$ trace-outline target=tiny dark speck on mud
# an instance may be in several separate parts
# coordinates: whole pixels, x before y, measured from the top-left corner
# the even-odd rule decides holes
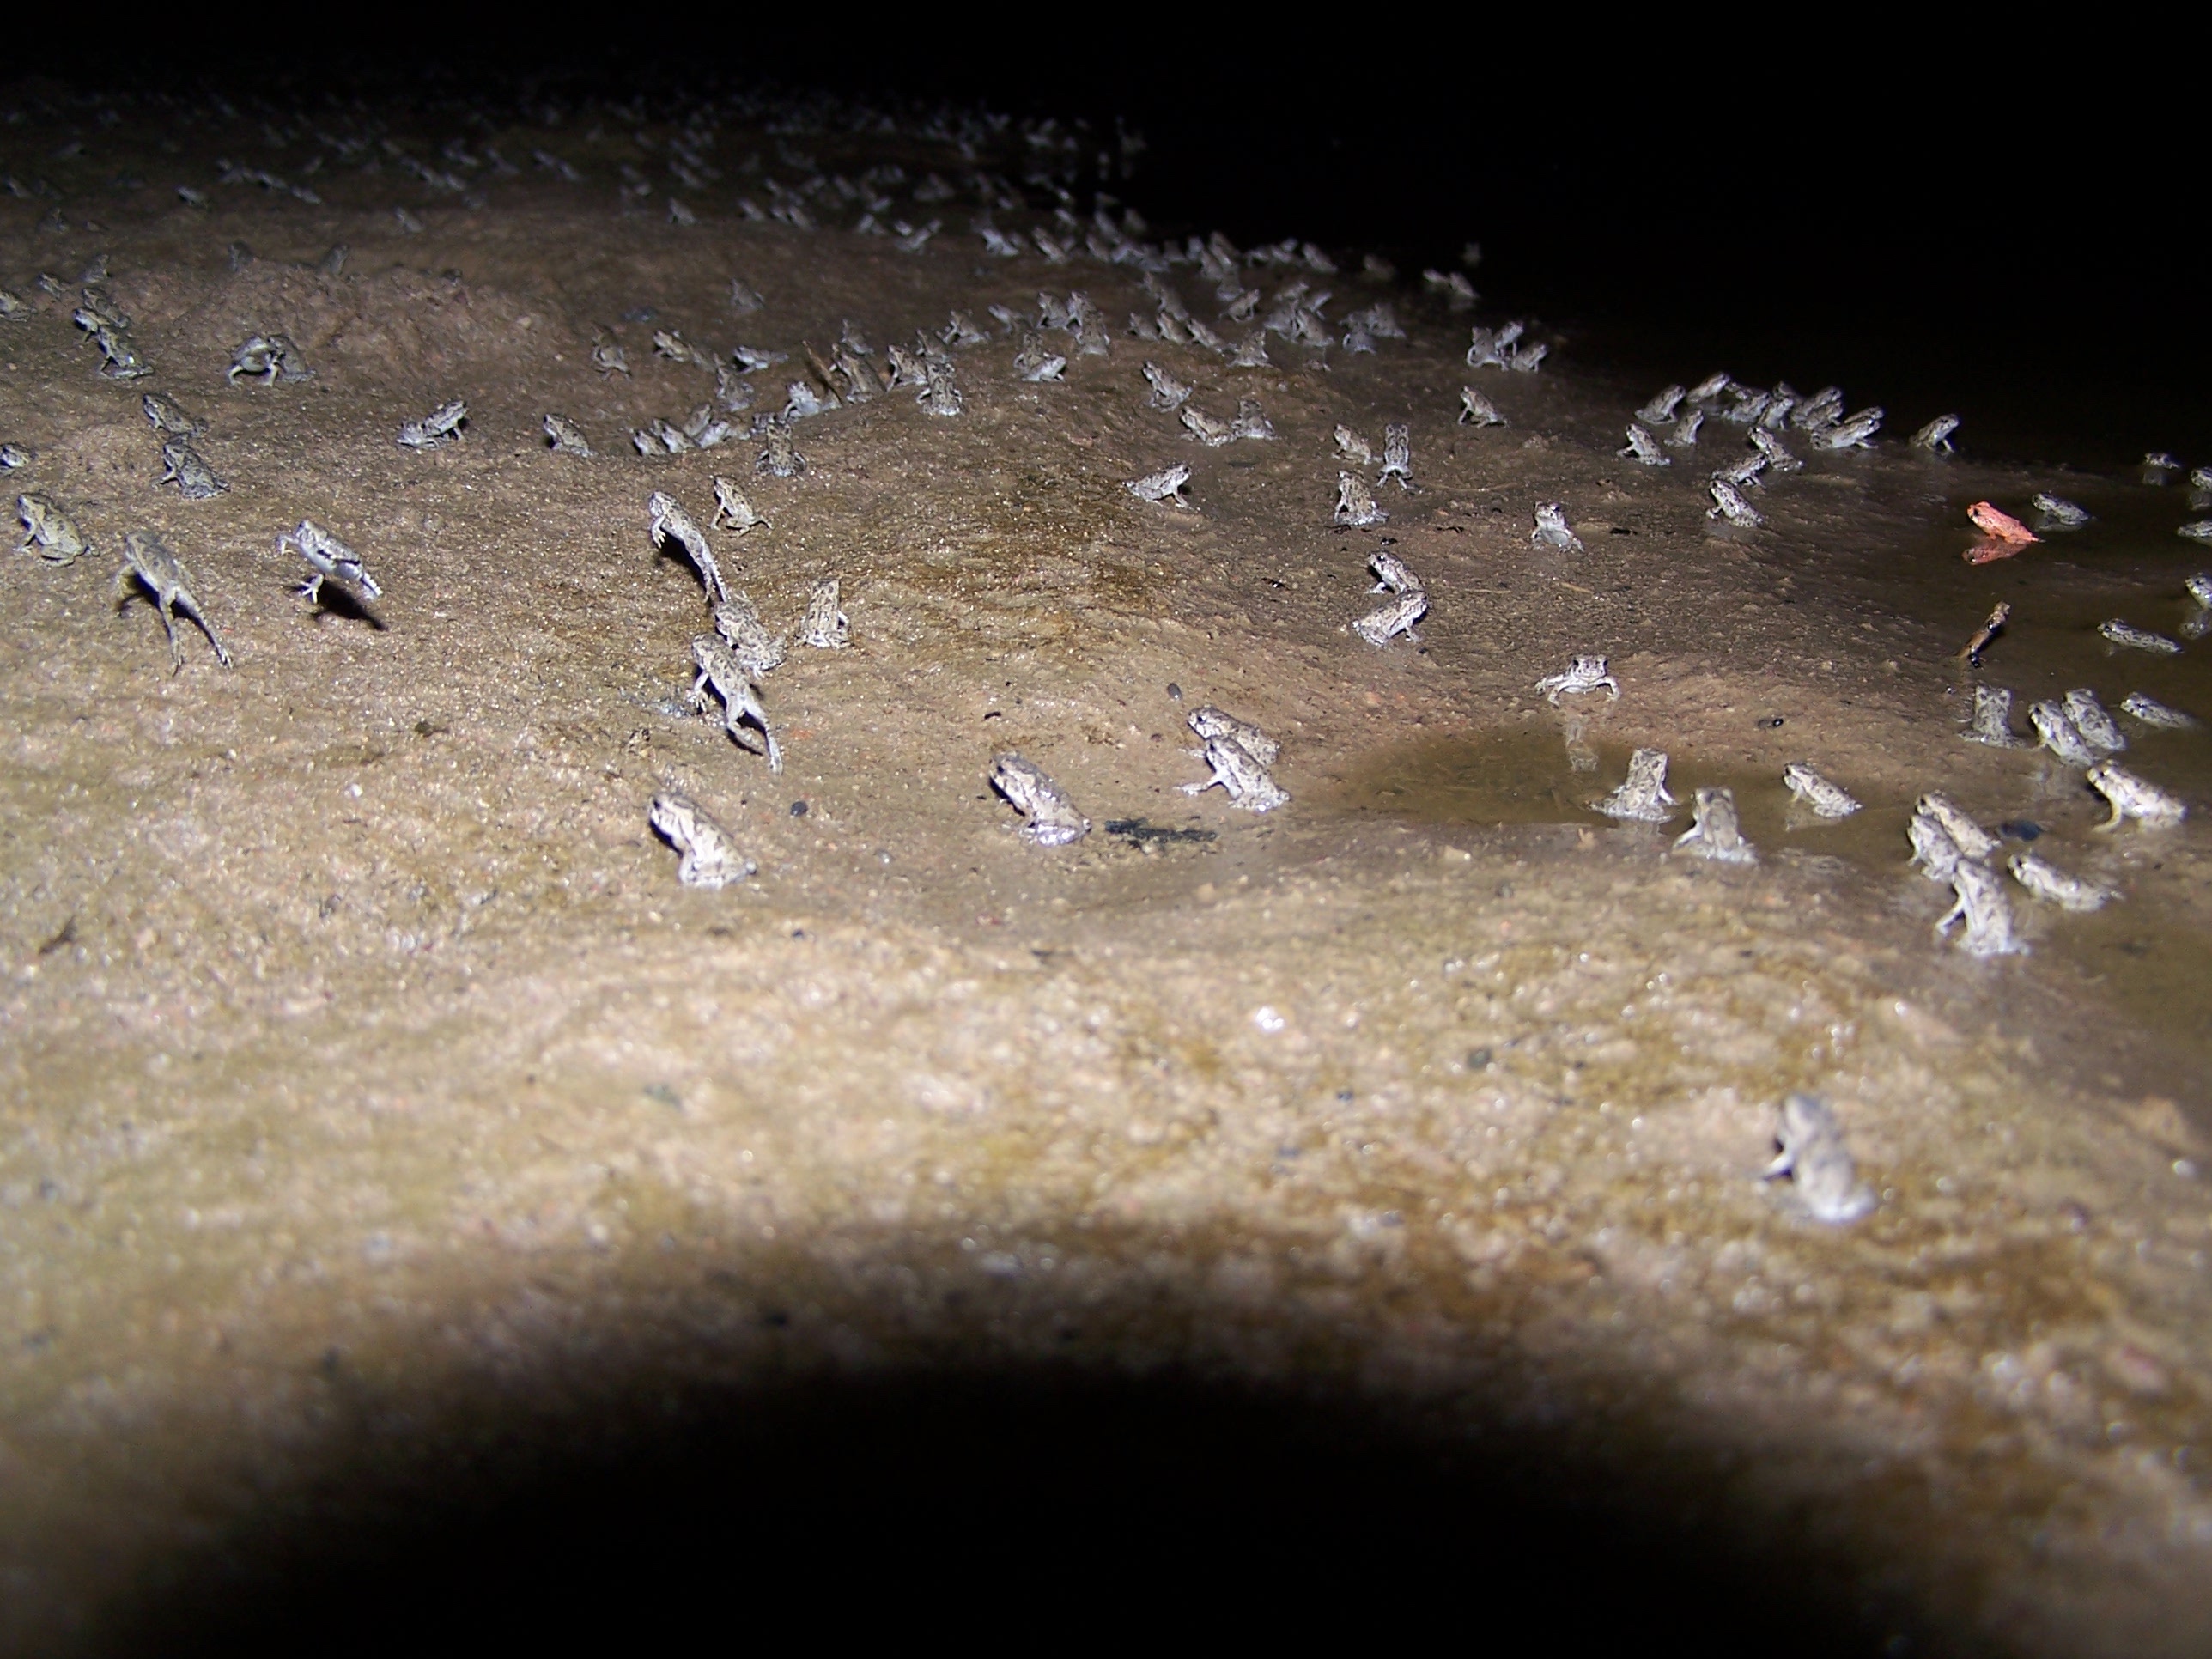
[[[1632,536],[1635,533],[1632,529],[1626,526],[1615,526],[1610,527],[1608,533],[1614,536]]]
[[[2008,838],[2032,842],[2044,833],[2041,826],[2030,820],[2016,819],[2003,822],[1999,825],[2002,835]]]
[[[789,810],[792,817],[803,817],[808,815],[809,805],[804,799],[793,801]]]
[[[1515,892],[1514,884],[1510,881],[1503,881],[1498,884],[1495,890],[1496,896],[1501,898],[1510,898]]]
[[[1785,717],[1777,715],[1760,720],[1758,723],[1759,726],[1765,729],[1778,729],[1785,724]]]
[[[1468,1068],[1472,1071],[1480,1071],[1487,1069],[1492,1062],[1493,1057],[1492,1048],[1484,1046],[1470,1051],[1467,1061]]]
[[[1347,1088],[1336,1091],[1335,1099],[1341,1103],[1351,1103],[1355,1097],[1352,1090]]]

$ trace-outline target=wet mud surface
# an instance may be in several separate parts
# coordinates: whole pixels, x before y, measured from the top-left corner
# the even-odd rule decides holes
[[[726,115],[691,225],[617,198],[618,167],[663,167],[668,127],[582,116],[470,136],[518,160],[548,146],[585,176],[470,174],[468,198],[258,126],[118,126],[46,198],[0,199],[0,278],[30,313],[1,323],[0,436],[35,453],[7,483],[62,501],[94,546],[68,566],[9,554],[0,614],[0,1556],[5,1639],[24,1652],[295,1641],[341,1608],[404,1626],[388,1585],[448,1583],[447,1538],[477,1540],[483,1606],[574,1571],[697,1565],[711,1543],[819,1564],[791,1540],[1036,1516],[1117,1560],[1150,1528],[1315,1568],[1508,1554],[1572,1601],[1578,1540],[1674,1540],[1588,1616],[1631,1629],[1654,1607],[1818,1610],[1838,1652],[2185,1653],[2212,1635],[2203,1067],[2212,1048],[2204,857],[2212,737],[2133,728],[2126,763],[2191,804],[2179,828],[2096,832],[2103,803],[2049,754],[1963,743],[1972,686],[2136,692],[2212,717],[2206,658],[2116,652],[2098,623],[2184,630],[2186,489],[1878,451],[1821,458],[1758,495],[1764,530],[1715,530],[1692,461],[1649,471],[1614,454],[1640,399],[1559,338],[1540,374],[1466,368],[1467,314],[1346,267],[1330,313],[1389,299],[1411,335],[1367,356],[1268,339],[1269,368],[1128,336],[1134,267],[983,256],[971,198],[916,205],[912,180],[973,166],[933,140],[776,136]],[[933,419],[902,390],[792,423],[803,475],[757,477],[753,441],[646,460],[626,434],[710,399],[712,375],[653,354],[653,330],[791,354],[749,378],[764,410],[850,320],[875,348],[1073,286],[1112,323],[1111,350],[1024,385],[1006,334],[952,353],[963,413]],[[710,536],[724,569],[781,631],[823,576],[840,580],[852,646],[792,653],[761,689],[786,757],[780,776],[685,706],[701,583],[647,538],[645,497],[666,489],[704,523],[716,474],[738,480],[769,524]],[[1935,935],[1951,895],[1907,868],[1904,823],[1929,788],[2124,897],[2095,916],[2013,901],[2028,956],[1977,962]],[[1668,750],[1674,793],[1729,786],[1759,862],[1724,868],[1590,810],[1639,746]],[[1847,1228],[1809,1222],[1768,1182],[1778,1102],[1796,1088],[1828,1097],[1880,1207]],[[897,212],[947,228],[911,254],[817,199],[817,229],[740,216],[802,143],[826,173],[900,161]],[[1183,717],[1210,702],[1276,737],[1290,806],[1257,817],[1206,792]],[[181,620],[179,673],[149,605],[116,597],[122,534],[149,528],[178,551],[236,668]],[[1411,424],[1415,491],[1381,490],[1387,525],[1336,527],[1334,430]],[[646,805],[673,786],[720,818],[758,874],[719,892],[682,888]],[[2097,521],[2001,563],[1968,566],[1967,504],[2075,497]],[[1007,750],[1042,765],[1094,825],[1073,847],[1031,848],[986,776]],[[311,604],[275,537],[309,516],[361,550],[384,597]],[[102,252],[151,378],[115,384],[70,320],[77,274]],[[224,495],[191,502],[161,487],[145,390],[198,414]],[[1277,436],[1207,450],[1144,400],[1149,357],[1219,416],[1256,398]],[[1376,650],[1352,634],[1385,545],[1427,586],[1419,640]],[[250,142],[281,172],[325,153],[313,202],[216,180],[213,156]],[[315,374],[264,387],[225,378],[240,339],[282,330]],[[1803,760],[1866,803],[1838,825],[1793,817],[1780,771]],[[1534,687],[1580,652],[1607,654],[1621,693],[1547,702]],[[392,434],[453,397],[470,404],[462,440],[418,455]],[[768,1495],[742,1522],[700,1510],[688,1466]],[[1137,501],[1121,481],[1189,463],[1193,513]],[[1583,552],[1530,545],[1540,501],[1564,502]],[[580,423],[599,457],[552,454],[538,430],[550,410]],[[1997,599],[2014,617],[1975,672],[1957,653]],[[1205,319],[1212,286],[1186,264],[1164,278]],[[1453,423],[1471,381],[1510,424]],[[629,375],[594,371],[599,337],[623,344]],[[1482,1491],[1536,1517],[1510,1540]],[[391,132],[428,159],[447,130]]]

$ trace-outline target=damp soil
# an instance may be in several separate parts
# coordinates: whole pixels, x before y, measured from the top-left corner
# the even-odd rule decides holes
[[[1847,1651],[2189,1652],[2212,1636],[2204,1066],[2212,1048],[2204,867],[2212,738],[2142,733],[2125,761],[2192,805],[2177,830],[2096,831],[2100,802],[2047,756],[1962,742],[1972,686],[2136,692],[2212,717],[2204,656],[2115,653],[2094,631],[2109,616],[2179,636],[2185,491],[1904,451],[1820,457],[1759,496],[1765,529],[1716,531],[1689,463],[1647,471],[1614,453],[1634,398],[1559,338],[1539,375],[1480,371],[1508,427],[1455,426],[1467,320],[1411,286],[1338,276],[1335,309],[1390,299],[1411,336],[1364,356],[1269,342],[1263,370],[1121,331],[1144,298],[1127,266],[984,258],[958,203],[930,246],[741,217],[737,196],[804,179],[782,137],[728,118],[691,225],[623,206],[616,167],[659,165],[625,126],[478,134],[568,156],[586,181],[483,176],[465,202],[387,167],[318,173],[314,203],[213,180],[228,129],[105,128],[47,198],[0,200],[0,281],[31,303],[1,327],[0,430],[94,544],[70,566],[13,555],[1,590],[0,1547],[0,1632],[19,1650],[149,1651],[258,1610],[271,1644],[325,1628],[294,1590],[409,1557],[409,1516],[516,1540],[546,1480],[583,1527],[654,1493],[577,1470],[711,1464],[807,1483],[730,1425],[809,1400],[848,1402],[855,1507],[910,1479],[978,1516],[1087,1433],[1124,1445],[1181,1412],[1197,1470],[1249,1483],[1267,1452],[1189,1427],[1254,1412],[1286,1446],[1511,1447],[1523,1491],[1601,1494],[1630,1535],[1705,1538],[1739,1583],[1806,1583]],[[653,354],[653,330],[791,354],[753,379],[763,409],[849,319],[874,347],[1074,286],[1116,324],[1110,352],[1027,386],[1005,337],[954,354],[963,413],[932,419],[899,392],[793,423],[803,476],[757,477],[749,444],[646,460],[627,434],[708,400],[709,376]],[[852,646],[793,653],[762,687],[787,760],[779,775],[687,707],[700,583],[647,540],[645,496],[665,489],[704,520],[717,473],[739,479],[769,524],[713,538],[724,568],[781,629],[823,576],[840,580]],[[1911,802],[1937,787],[2123,899],[2089,918],[2014,901],[2028,956],[1977,962],[1932,931],[1950,897],[1905,866]],[[1722,869],[1589,811],[1640,746],[1668,750],[1674,790],[1729,786],[1760,862]],[[1807,1222],[1764,1170],[1792,1089],[1828,1097],[1881,1206],[1848,1229]],[[1277,737],[1291,805],[1257,817],[1204,792],[1185,715],[1209,702]],[[1415,481],[1371,531],[1334,526],[1334,427],[1412,426]],[[106,256],[152,379],[117,385],[34,279]],[[235,670],[115,590],[120,536],[155,528],[183,558]],[[683,888],[645,807],[675,786],[721,820],[758,875],[718,892]],[[2001,564],[1970,565],[1966,504],[2074,495],[2097,521]],[[986,775],[1008,750],[1045,767],[1095,826],[1069,848],[1030,847]],[[275,537],[306,515],[360,549],[384,597],[311,605]],[[198,413],[225,495],[191,503],[160,489],[145,389]],[[1219,416],[1257,398],[1275,440],[1205,450],[1144,399],[1150,357]],[[1377,652],[1351,634],[1386,545],[1427,584],[1420,637]],[[1295,1450],[1284,1513],[1354,1532],[1377,1487]],[[805,142],[825,171],[960,169],[945,145],[819,132]],[[1795,820],[1779,778],[1807,761],[1867,804],[1840,825]],[[225,376],[240,339],[282,330],[315,376],[264,387]],[[1133,1562],[1173,1482],[1118,1498],[1085,1544]],[[1482,1511],[1480,1459],[1419,1498],[1429,1546]],[[466,435],[428,454],[397,447],[398,424],[461,396]],[[1535,682],[1595,651],[1622,691],[1547,704]],[[899,1424],[957,1423],[975,1459],[902,1463]],[[1183,460],[1192,512],[1137,502],[1121,482]],[[1564,502],[1583,551],[1531,546],[1539,501]],[[538,434],[549,410],[580,422],[599,456],[555,456]],[[2014,618],[1975,671],[1957,653],[1997,599]],[[599,337],[627,348],[629,376],[593,371]],[[1167,278],[1204,315],[1208,288],[1186,266]],[[798,1443],[841,1443],[829,1406]]]

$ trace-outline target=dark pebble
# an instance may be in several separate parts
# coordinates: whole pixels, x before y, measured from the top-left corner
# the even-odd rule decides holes
[[[2006,837],[2032,842],[2044,832],[2042,827],[2030,820],[2020,819],[2003,822],[2000,826],[2001,834]]]
[[[1172,700],[1181,701],[1182,697],[1182,692],[1179,684],[1170,682],[1167,686],[1167,693]]]
[[[794,817],[803,817],[808,815],[809,806],[807,802],[805,799],[793,801],[789,809],[791,816]]]
[[[1470,1071],[1480,1071],[1487,1069],[1492,1062],[1492,1052],[1491,1048],[1485,1047],[1473,1049],[1468,1056],[1468,1066]]]

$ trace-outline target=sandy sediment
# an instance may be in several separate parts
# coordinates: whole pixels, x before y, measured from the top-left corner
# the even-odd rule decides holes
[[[2197,830],[2088,838],[2100,804],[2038,762],[1959,741],[1971,688],[1954,653],[1988,606],[1979,578],[1900,576],[1883,562],[2017,477],[1897,453],[1824,457],[1761,496],[1762,532],[1716,529],[1691,455],[1662,471],[1616,456],[1632,398],[1554,349],[1537,375],[1465,368],[1466,319],[1413,291],[1339,276],[1333,313],[1389,298],[1412,334],[1369,356],[1267,339],[1271,368],[1129,337],[1130,267],[989,259],[951,228],[915,254],[846,230],[742,221],[711,192],[689,227],[540,176],[499,185],[483,206],[425,205],[390,176],[325,179],[319,204],[219,191],[211,210],[138,204],[41,232],[37,202],[0,202],[6,283],[106,254],[152,380],[106,382],[57,300],[1,326],[0,435],[37,452],[10,484],[62,501],[95,546],[67,567],[16,557],[6,580],[0,868],[0,1229],[10,1338],[0,1362],[8,1633],[26,1651],[165,1607],[164,1576],[288,1502],[343,1516],[345,1469],[425,1486],[488,1413],[562,1437],[584,1420],[649,1433],[644,1397],[897,1376],[1181,1376],[1316,1395],[1441,1439],[1520,1424],[1644,1515],[1699,1514],[1730,1549],[1811,1552],[1865,1628],[2025,1652],[2184,1651],[2205,1637],[2206,1219],[2198,1132],[2175,1100],[2194,1053],[2081,963],[2134,923],[2016,910],[2034,955],[1977,963],[1930,933],[1951,896],[1904,867],[1911,799],[1940,786],[1992,821],[2033,808],[2051,848],[2188,937],[2203,920]],[[1111,319],[1112,346],[1041,386],[1017,379],[1011,337],[951,350],[963,412],[932,417],[905,389],[792,423],[802,475],[760,476],[755,441],[645,460],[629,432],[712,401],[712,375],[654,354],[653,330],[792,355],[746,379],[767,410],[850,319],[874,349],[1078,287]],[[718,473],[738,481],[768,525],[708,533],[723,574],[785,633],[821,578],[839,580],[851,647],[791,651],[760,690],[786,757],[781,775],[685,704],[709,611],[691,566],[647,539],[646,496],[666,489],[704,526]],[[1807,1220],[1764,1170],[1789,1090],[1826,1096],[1880,1207],[1849,1227]],[[1205,793],[1187,714],[1210,702],[1275,737],[1291,805],[1260,817]],[[225,673],[185,620],[179,674],[149,608],[112,598],[122,533],[158,529],[237,659]],[[684,890],[645,809],[672,786],[714,813],[759,873],[720,890]],[[1338,423],[1369,438],[1407,422],[1415,490],[1377,485],[1385,525],[1335,526]],[[1007,750],[1044,767],[1093,827],[1070,848],[1032,848],[986,777]],[[384,597],[311,605],[275,537],[310,517],[358,550]],[[161,488],[146,389],[194,412],[226,494],[194,502]],[[1668,854],[1696,787],[1733,787],[1760,861],[1734,868]],[[1376,649],[1352,634],[1386,546],[1430,598],[1418,639]],[[1587,811],[1645,745],[1671,752],[1674,823],[1623,827]],[[1255,398],[1276,436],[1206,447],[1146,400],[1149,357],[1224,422]],[[1842,829],[1787,817],[1785,763],[1807,760],[1869,805]],[[229,382],[232,348],[281,330],[315,372],[299,385]],[[1606,653],[1621,693],[1546,703],[1534,684],[1581,652]],[[470,407],[459,441],[416,454],[394,433],[454,397]],[[1182,461],[1195,512],[1136,501],[1123,482]],[[1564,502],[1582,552],[1531,545],[1534,504]],[[551,453],[546,413],[575,420],[599,457]],[[1472,381],[1510,424],[1454,423]],[[626,347],[629,377],[593,370],[600,337]],[[1201,317],[1215,306],[1188,268],[1168,277]]]

